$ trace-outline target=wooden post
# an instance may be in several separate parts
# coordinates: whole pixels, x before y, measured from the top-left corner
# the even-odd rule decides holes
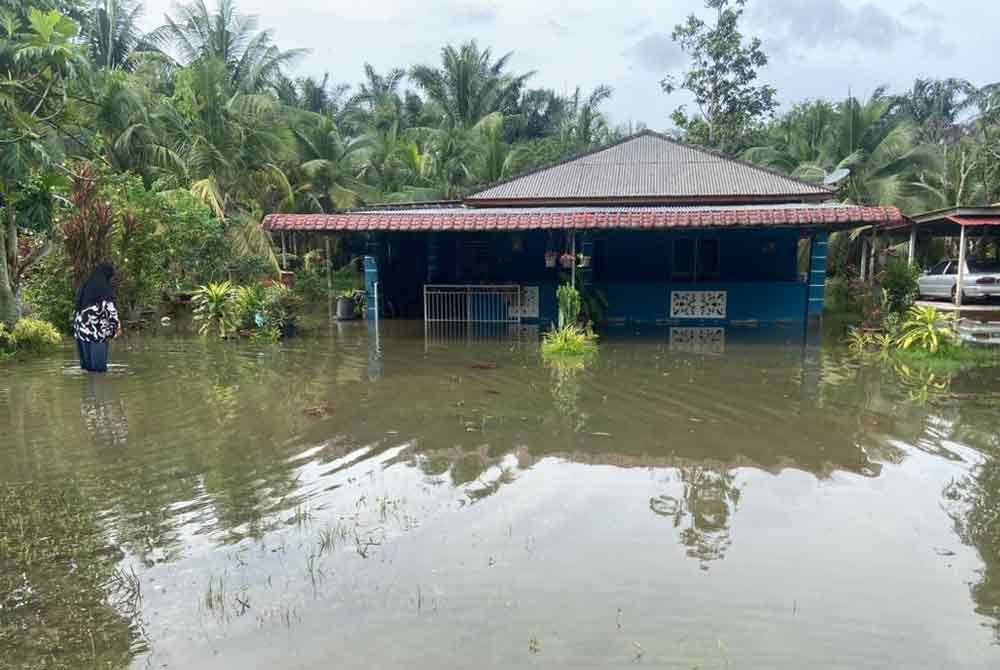
[[[869,250],[870,244],[867,236],[862,239],[861,261],[860,270],[860,279],[863,283],[867,280],[867,276],[869,261]]]
[[[873,230],[872,235],[869,252],[869,259],[868,278],[869,282],[874,282],[877,266],[878,246],[877,248],[878,241],[877,230]]]
[[[325,255],[326,273],[328,297],[332,294],[333,288],[332,284],[331,253],[330,237],[328,233],[327,235],[324,235],[325,247]]]
[[[287,270],[287,256],[286,237],[286,233],[282,230],[281,237],[281,270]]]
[[[916,225],[911,225],[908,249],[908,262],[911,267],[915,264],[916,258],[917,233],[916,229]]]
[[[967,240],[966,239],[966,225],[960,225],[960,244],[958,265],[958,269],[956,277],[955,299],[955,305],[961,309],[962,304],[962,298],[964,278],[965,273]]]

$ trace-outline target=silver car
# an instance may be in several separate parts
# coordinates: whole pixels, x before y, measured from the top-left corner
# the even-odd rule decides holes
[[[963,281],[963,298],[970,299],[1000,297],[1000,263],[967,260]],[[954,299],[958,268],[958,260],[949,260],[940,262],[924,272],[918,279],[920,297]]]

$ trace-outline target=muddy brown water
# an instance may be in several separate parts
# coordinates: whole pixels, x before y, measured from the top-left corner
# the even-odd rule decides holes
[[[436,668],[453,667],[886,668],[1000,668],[1000,368],[930,379],[853,361],[838,345],[807,342],[793,332],[722,341],[712,333],[661,333],[607,338],[590,366],[544,365],[533,333],[487,339],[443,337],[410,323],[333,325],[280,345],[211,342],[170,332],[116,343],[110,375],[88,376],[76,370],[70,353],[0,369],[0,668]]]

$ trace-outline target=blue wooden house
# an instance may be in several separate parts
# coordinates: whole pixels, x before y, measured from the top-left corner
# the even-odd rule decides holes
[[[434,322],[549,323],[556,318],[556,286],[570,279],[600,303],[601,320],[608,323],[710,326],[749,324],[802,324],[823,313],[827,238],[833,230],[903,222],[898,209],[837,204],[832,190],[646,131],[612,145],[474,192],[461,201],[372,208],[328,214],[273,214],[265,218],[263,226],[274,233],[306,231],[366,236],[369,302],[381,317],[420,318]]]

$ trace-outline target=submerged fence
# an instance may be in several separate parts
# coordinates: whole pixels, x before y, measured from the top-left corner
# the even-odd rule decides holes
[[[424,321],[431,323],[473,323],[516,324],[521,322],[521,290],[519,285],[424,285]]]

